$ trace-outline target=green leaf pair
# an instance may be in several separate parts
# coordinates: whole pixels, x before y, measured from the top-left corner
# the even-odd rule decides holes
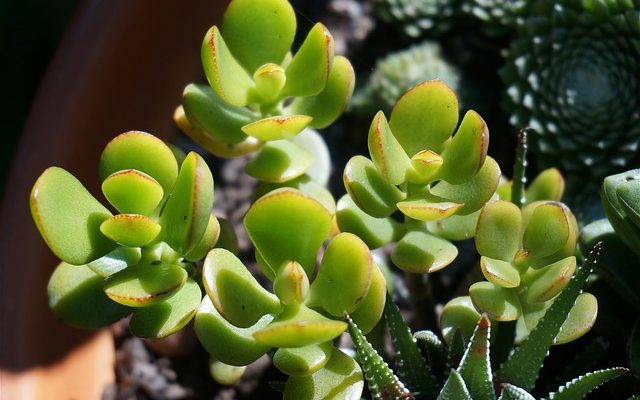
[[[78,180],[62,168],[52,167],[44,171],[33,187],[30,204],[33,218],[41,234],[54,253],[63,261],[54,272],[49,285],[50,305],[59,316],[77,326],[91,328],[102,326],[133,311],[130,327],[138,336],[157,337],[169,335],[184,326],[193,316],[201,298],[200,288],[190,276],[190,261],[200,260],[215,244],[220,233],[218,221],[211,214],[213,203],[213,177],[204,160],[196,153],[178,154],[158,138],[143,132],[131,131],[119,135],[107,144],[101,156],[99,167],[104,196],[118,213],[114,215],[88,192]],[[83,302],[97,307],[82,306]],[[182,160],[180,167],[177,156]]]
[[[640,242],[640,169],[636,169],[607,177],[604,181],[601,193],[603,207],[607,217],[618,235],[627,246],[640,257],[640,252],[639,248]]]
[[[364,238],[369,246],[378,247],[391,241],[399,241],[391,257],[398,267],[411,272],[434,272],[451,263],[457,254],[457,248],[446,239],[459,240],[472,238],[479,209],[494,196],[500,177],[500,170],[496,162],[487,155],[489,132],[483,119],[474,111],[468,111],[458,126],[458,101],[454,92],[441,81],[435,80],[419,84],[406,92],[397,102],[388,121],[381,111],[375,116],[371,125],[368,138],[370,158],[355,156],[348,163],[344,172],[344,184],[352,201],[341,200],[338,215],[340,229],[352,232]],[[404,215],[405,224],[397,224],[390,216],[398,211]]]

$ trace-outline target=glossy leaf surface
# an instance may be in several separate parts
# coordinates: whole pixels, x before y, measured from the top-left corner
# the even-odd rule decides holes
[[[131,247],[140,247],[146,245],[156,238],[161,230],[161,226],[152,219],[143,215],[133,214],[118,214],[104,221],[100,226],[100,231],[108,238],[124,246]]]
[[[531,270],[525,275],[524,279],[528,284],[527,301],[537,303],[544,302],[554,297],[566,286],[573,275],[576,267],[576,258],[571,256],[537,270]]]
[[[309,169],[313,161],[312,155],[302,147],[289,140],[279,140],[269,142],[263,146],[259,153],[246,165],[245,170],[248,174],[256,178],[261,181],[279,183],[289,181],[301,176]]]
[[[304,115],[285,115],[283,116],[276,116],[264,118],[250,123],[242,127],[242,131],[246,134],[263,141],[270,141],[284,139],[293,137],[300,133],[311,121],[311,117]]]
[[[490,282],[505,288],[514,288],[520,286],[520,273],[511,263],[482,256],[480,262],[482,272],[485,278]]]
[[[598,311],[598,303],[596,297],[589,293],[581,293],[578,296],[574,305],[568,315],[555,339],[554,344],[561,344],[568,343],[586,334],[593,326],[596,320]]]
[[[384,114],[381,110],[375,116],[369,129],[368,140],[368,147],[371,158],[378,170],[387,181],[394,185],[398,185],[404,182],[408,170],[411,166],[411,161],[400,144],[394,136]]]
[[[376,218],[367,214],[358,207],[353,201],[350,196],[346,195],[337,202],[337,222],[341,231],[354,233],[364,241],[368,247],[373,249],[381,247],[397,238],[400,234],[402,227],[395,221],[390,218]]]
[[[327,364],[335,347],[330,341],[324,343],[314,344],[302,347],[292,348],[281,348],[276,351],[273,357],[273,363],[281,371],[290,376],[307,376],[314,373]]]
[[[140,171],[129,169],[114,173],[106,178],[102,184],[102,191],[107,199],[120,213],[127,214],[131,214],[150,215],[157,207],[164,195],[162,187],[154,178]]]
[[[481,282],[474,283],[469,289],[469,294],[474,305],[477,309],[488,314],[492,320],[503,321],[512,321],[517,319],[521,314],[521,306],[518,297],[518,293],[516,289],[510,289],[501,287],[490,282]]]
[[[316,95],[324,89],[328,79],[334,54],[334,48],[333,39],[324,25],[320,23],[316,23],[310,31],[301,46],[288,65],[285,71],[287,78],[285,86],[282,91],[284,96],[311,96]]]
[[[198,261],[205,257],[208,252],[216,245],[221,234],[221,228],[218,219],[212,214],[210,214],[209,221],[206,229],[200,240],[184,257],[190,261]]]
[[[456,133],[451,141],[442,153],[443,162],[440,172],[440,176],[447,181],[453,184],[457,184],[462,183],[477,173],[480,169],[485,161],[487,153],[489,141],[489,132],[486,123],[479,114],[471,110],[466,113]]]
[[[463,296],[454,298],[445,304],[440,319],[440,324],[443,337],[447,343],[451,343],[453,339],[454,331],[459,330],[465,342],[470,339],[480,317],[480,315],[474,306],[469,296]]]
[[[418,273],[433,272],[443,268],[453,262],[458,253],[457,248],[450,242],[424,232],[416,231],[412,231],[405,235],[397,244],[391,255],[394,264],[406,271]]]
[[[519,240],[521,236],[521,232],[522,220],[520,210],[516,205],[510,202],[502,201],[497,201],[488,204],[483,207],[479,217],[476,229],[476,236],[475,241],[478,252],[484,256],[497,260],[512,261],[519,247]]]
[[[139,248],[132,248],[119,246],[104,256],[87,264],[89,268],[102,277],[107,277],[128,267],[137,264],[141,257],[141,252]]]

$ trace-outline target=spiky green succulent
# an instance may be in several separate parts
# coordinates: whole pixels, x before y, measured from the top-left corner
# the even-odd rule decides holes
[[[532,142],[540,162],[547,165],[559,163],[569,174],[582,174],[581,180],[591,176],[599,179],[626,165],[635,157],[640,137],[640,0],[547,1],[543,0],[535,8],[519,30],[519,36],[511,43],[502,77],[507,86],[506,107],[511,113],[511,123],[517,127],[531,126],[537,133]]]
[[[468,0],[463,3],[462,8],[464,12],[469,14],[481,21],[483,30],[491,35],[502,35],[515,29],[526,13],[527,9],[533,2],[525,0]]]
[[[391,54],[378,61],[365,86],[356,92],[350,107],[357,113],[374,113],[381,110],[388,114],[397,100],[403,93],[415,85],[421,82],[434,79],[440,79],[457,92],[460,82],[460,73],[457,68],[444,59],[440,45],[436,42],[430,41],[425,41],[408,48]]]
[[[454,20],[459,11],[459,5],[462,0],[376,0],[374,4],[376,11],[380,18],[386,22],[399,25],[406,36],[415,37],[419,37],[427,33],[441,33],[447,31],[452,27]]]

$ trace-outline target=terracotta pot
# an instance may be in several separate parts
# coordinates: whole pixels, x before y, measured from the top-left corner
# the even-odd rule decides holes
[[[88,0],[83,3],[67,31],[42,83],[14,158],[1,208],[0,253],[3,257],[0,285],[0,398],[5,399],[99,399],[106,384],[114,381],[114,357],[112,337],[108,331],[86,332],[68,327],[57,321],[47,306],[46,283],[57,261],[42,241],[30,217],[27,197],[37,176],[49,165],[58,165],[72,172],[97,196],[98,192],[97,161],[102,148],[116,134],[132,129],[148,131],[168,140],[175,131],[171,117],[173,110],[180,101],[183,86],[200,76],[199,48],[203,35],[210,26],[218,22],[226,0],[196,0],[185,3],[171,0]]]

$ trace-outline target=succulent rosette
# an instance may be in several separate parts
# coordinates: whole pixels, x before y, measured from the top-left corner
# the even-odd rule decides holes
[[[506,107],[511,113],[511,123],[518,128],[530,126],[538,133],[532,139],[534,150],[542,164],[559,164],[569,174],[580,174],[583,181],[587,175],[599,179],[623,167],[636,157],[640,133],[640,2],[636,0],[550,1],[545,0],[536,4],[519,30],[518,36],[511,44],[501,77],[507,86]]]
[[[497,36],[504,35],[515,30],[525,17],[529,7],[536,2],[532,1],[522,0],[468,0],[463,3],[462,7],[463,11],[471,15],[482,22],[482,28],[488,35]]]
[[[403,33],[410,37],[418,37],[428,34],[438,34],[450,30],[454,23],[456,17],[459,13],[462,0],[376,0],[374,3],[376,12],[379,17],[386,22],[395,24],[400,26]]]
[[[254,203],[245,216],[244,225],[254,246],[258,265],[266,277],[273,282],[273,294],[263,287],[236,256],[224,249],[212,249],[204,261],[203,280],[207,294],[196,316],[195,330],[202,343],[215,359],[225,364],[236,366],[248,365],[272,349],[275,366],[292,377],[286,389],[295,394],[299,385],[320,384],[327,375],[335,375],[335,369],[322,368],[336,362],[349,373],[341,379],[362,379],[361,373],[355,362],[335,348],[332,341],[346,330],[347,325],[343,320],[343,314],[350,313],[367,332],[374,328],[383,313],[386,293],[386,281],[365,243],[352,233],[340,233],[330,239],[316,268],[317,253],[331,233],[332,215],[320,202],[295,189],[286,187],[269,192]]]
[[[193,262],[202,259],[215,244],[220,233],[219,221],[211,214],[213,205],[213,177],[205,161],[194,151],[187,155],[171,148],[155,136],[140,131],[131,131],[119,135],[107,144],[101,156],[99,166],[103,194],[116,213],[104,206],[70,173],[60,167],[50,167],[38,178],[32,190],[30,200],[31,212],[37,227],[48,246],[62,261],[53,273],[48,286],[49,303],[56,315],[69,324],[84,328],[95,328],[107,325],[131,313],[129,326],[133,333],[142,337],[164,337],[180,329],[192,318],[201,300],[201,291],[193,276],[196,270]]]
[[[373,249],[394,241],[398,242],[391,255],[393,263],[406,271],[420,273],[437,271],[451,263],[457,255],[457,247],[448,240],[461,240],[473,237],[479,209],[494,196],[500,177],[500,170],[496,162],[487,155],[489,132],[484,120],[474,111],[468,111],[458,125],[459,114],[457,96],[447,85],[438,80],[420,83],[406,92],[397,102],[388,121],[382,111],[373,118],[368,137],[370,157],[356,156],[349,160],[344,171],[344,183],[348,193],[338,203],[337,221],[341,230],[355,233]],[[395,213],[403,218],[400,222],[391,216]]]

